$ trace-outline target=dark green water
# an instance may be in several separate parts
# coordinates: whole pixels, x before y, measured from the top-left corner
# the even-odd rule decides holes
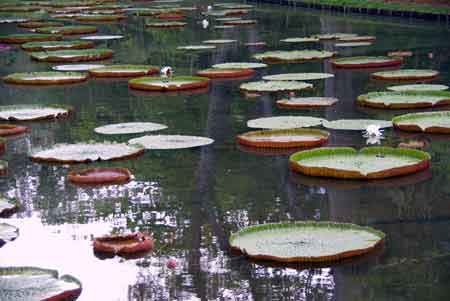
[[[10,165],[8,177],[0,177],[0,193],[17,198],[25,209],[6,222],[20,227],[20,237],[0,249],[0,266],[28,265],[53,268],[76,277],[84,284],[80,300],[450,300],[450,217],[449,154],[450,140],[447,136],[410,134],[387,130],[382,145],[393,146],[409,139],[424,139],[429,142],[426,150],[432,155],[432,166],[429,172],[378,182],[335,181],[311,178],[289,172],[286,156],[250,152],[236,147],[235,135],[247,131],[246,120],[258,117],[287,114],[319,116],[330,119],[347,118],[390,118],[399,112],[362,109],[355,105],[356,96],[367,92],[385,89],[388,84],[369,81],[369,71],[335,71],[327,61],[298,64],[275,65],[256,73],[254,81],[262,75],[290,72],[333,72],[337,77],[315,83],[315,90],[304,95],[335,96],[341,101],[329,109],[298,111],[293,112],[276,108],[274,94],[246,100],[239,92],[240,81],[213,81],[206,93],[190,95],[151,95],[128,90],[127,81],[91,80],[84,84],[56,87],[17,87],[0,83],[0,104],[59,103],[73,105],[76,113],[68,119],[52,122],[31,123],[32,130],[24,136],[8,140],[7,151],[3,157]],[[450,50],[449,29],[446,24],[373,17],[324,13],[262,4],[252,14],[259,25],[227,30],[204,29],[197,23],[203,19],[198,12],[188,13],[188,26],[182,30],[144,30],[144,18],[131,16],[125,22],[98,26],[100,33],[125,35],[125,39],[95,43],[113,49],[116,53],[110,63],[148,63],[160,66],[173,66],[177,75],[191,74],[214,63],[251,60],[252,53],[259,51],[245,48],[244,42],[266,41],[269,49],[291,49],[308,47],[304,45],[285,45],[277,41],[283,38],[330,32],[350,32],[378,37],[373,46],[340,51],[340,55],[382,55],[391,50],[412,50],[415,56],[406,59],[404,67],[438,69],[442,74],[435,83],[449,84]],[[227,241],[230,232],[250,224],[297,220],[309,220],[314,218],[370,225],[387,233],[386,247],[378,256],[338,266],[312,269],[263,267],[229,255]],[[69,184],[64,177],[72,167],[31,163],[26,155],[34,149],[58,143],[109,139],[92,132],[96,126],[127,121],[148,121],[166,124],[169,128],[161,132],[208,136],[216,140],[214,145],[202,148],[171,151],[148,151],[138,159],[111,163],[95,163],[88,166],[120,166],[130,168],[135,179],[126,185],[95,188],[82,188]],[[91,236],[136,229],[152,233],[156,243],[156,252],[142,259],[132,260],[115,259],[101,260],[92,255]],[[13,72],[47,70],[53,65],[33,62],[23,50],[0,52],[0,77]],[[219,48],[215,52],[189,53],[177,51],[176,47],[217,38],[237,39],[240,43]],[[329,144],[361,147],[366,143],[361,134],[334,131]],[[22,31],[13,24],[0,26],[0,34]],[[177,268],[169,271],[164,265],[169,257],[177,258]],[[311,47],[333,49],[333,43],[323,43]],[[119,136],[116,140],[127,141],[131,136]],[[145,6],[144,2],[132,2],[135,7]],[[431,51],[434,59],[427,58]]]

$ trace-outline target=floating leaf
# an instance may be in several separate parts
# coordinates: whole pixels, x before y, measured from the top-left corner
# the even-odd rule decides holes
[[[334,52],[327,51],[313,50],[294,50],[290,51],[270,51],[254,55],[253,57],[256,59],[271,62],[286,62],[293,61],[291,62],[299,61],[299,62],[303,61],[321,59],[329,58],[334,56]]]
[[[293,38],[288,38],[280,40],[281,42],[292,43],[302,43],[315,42],[319,42],[319,40],[318,38],[308,37],[295,37]]]
[[[4,198],[0,198],[0,217],[2,218],[6,218],[18,211],[19,207],[16,202]]]
[[[129,122],[127,123],[120,123],[107,125],[95,128],[94,131],[100,134],[131,134],[147,132],[162,130],[167,128],[167,126],[162,124],[147,122]]]
[[[217,49],[216,48],[216,46],[212,45],[189,45],[187,46],[180,46],[176,48],[179,50],[185,50],[190,51],[188,50],[194,51],[211,50]]]
[[[18,237],[19,233],[19,229],[17,227],[4,223],[0,223],[0,248],[6,243],[14,240]],[[2,286],[1,267],[0,270],[0,287],[2,287],[2,290],[0,290],[0,297],[3,296],[1,292],[6,288]],[[9,299],[5,299],[1,298],[1,300],[11,300]]]
[[[254,74],[254,70],[252,69],[224,69],[214,68],[211,68],[207,69],[201,70],[197,72],[197,75],[209,78],[233,78],[238,79],[244,77],[250,76]]]
[[[267,260],[283,262],[331,262],[368,253],[381,246],[384,242],[385,234],[381,232],[368,227],[364,227],[352,224],[327,222],[317,222],[307,221],[305,222],[264,224],[247,227],[231,235],[230,240],[230,245],[233,250],[244,254],[250,258],[256,260]]]
[[[0,137],[8,136],[12,136],[21,134],[27,131],[28,129],[28,127],[24,126],[20,126],[12,124],[0,124]]]
[[[394,117],[392,121],[395,127],[402,130],[416,132],[437,133],[441,133],[450,134],[450,111],[438,111],[436,112],[412,113]]]
[[[366,57],[362,56],[360,57],[349,57],[336,59],[332,61],[332,65],[337,68],[374,68],[394,66],[400,65],[403,61],[401,59],[389,57]]]
[[[94,251],[95,253],[100,255],[107,254],[111,256],[117,255],[126,257],[137,254],[141,254],[150,251],[153,247],[153,241],[150,237],[143,234],[139,232],[131,234],[125,235],[121,235],[105,236],[96,238],[93,245]]]
[[[213,144],[214,140],[206,137],[190,136],[182,135],[154,135],[150,136],[145,136],[129,140],[129,143],[134,144],[139,144],[143,145],[147,149],[175,149],[190,148],[209,145],[209,144]]]
[[[210,44],[225,44],[236,43],[237,41],[238,40],[226,39],[218,39],[214,40],[206,40],[201,43]]]
[[[0,36],[0,42],[4,43],[19,44],[20,44],[28,42],[51,41],[62,40],[62,35],[50,34],[32,34],[28,33],[26,34],[12,34],[4,36]]]
[[[118,143],[105,142],[101,143],[87,143],[65,144],[57,144],[48,149],[36,151],[31,154],[30,157],[33,161],[53,163],[64,163],[68,164],[75,163],[83,163],[99,161],[105,161],[123,159],[128,159],[142,154],[144,149],[139,145],[128,145],[124,143]]]
[[[370,125],[376,125],[380,128],[385,128],[392,127],[392,122],[385,120],[363,119],[342,119],[330,121],[324,120],[323,125],[325,128],[337,130],[355,130],[360,131],[365,130]]]
[[[314,86],[308,83],[296,81],[257,81],[255,82],[251,82],[245,83],[240,85],[240,89],[243,91],[256,92],[270,92],[291,91],[302,90],[306,89],[310,89]]]
[[[360,42],[373,41],[377,38],[374,36],[349,36],[345,37],[340,37],[338,40],[338,42]]]
[[[95,185],[119,184],[123,184],[129,182],[131,178],[131,174],[129,170],[125,168],[94,168],[90,169],[86,169],[79,171],[70,171],[67,177],[69,181],[76,184]]]
[[[93,33],[97,32],[97,28],[94,26],[75,25],[73,26],[69,26],[43,27],[36,29],[37,34],[38,33],[51,34],[72,35],[81,34],[86,34]]]
[[[28,300],[32,301],[45,300],[76,300],[82,291],[81,283],[75,278],[71,276],[65,275],[58,278],[58,272],[54,270],[43,269],[35,267],[0,267],[0,286],[3,290],[0,290],[0,299],[11,301]]]
[[[103,15],[95,14],[91,14],[93,15],[87,14],[83,14],[75,17],[76,20],[82,22],[108,22],[119,21],[127,18],[126,17],[125,15],[120,15],[116,14],[112,15],[107,15],[101,14]]]
[[[274,117],[266,117],[249,120],[246,125],[251,128],[274,129],[287,129],[296,128],[309,127],[321,125],[324,119],[314,117],[306,116],[278,116]]]
[[[238,135],[236,141],[240,144],[253,147],[272,148],[281,148],[304,147],[310,147],[322,145],[328,141],[329,133],[324,131],[313,129],[278,129],[272,130],[253,131]]]
[[[154,66],[146,65],[107,65],[109,66],[104,66],[100,68],[89,70],[89,74],[96,77],[134,77],[155,74],[159,72],[159,68]]]
[[[388,90],[393,91],[399,92],[408,91],[442,91],[447,90],[450,88],[449,87],[445,85],[431,84],[414,84],[410,85],[403,85],[391,86],[387,88]]]
[[[146,27],[157,28],[179,28],[183,27],[188,23],[182,22],[178,22],[172,21],[174,22],[156,22],[146,23],[145,25]]]
[[[295,153],[290,158],[290,166],[292,170],[312,176],[357,179],[379,179],[408,174],[427,169],[430,163],[430,157],[428,153],[416,150],[385,147],[367,147],[358,151],[352,148],[346,147],[338,147],[330,148],[324,147]]]
[[[56,71],[73,71],[88,71],[94,69],[100,68],[105,66],[106,65],[94,64],[73,64],[69,65],[61,65],[53,66],[52,69]]]
[[[423,108],[450,104],[450,92],[444,91],[406,91],[404,92],[372,92],[358,97],[358,104],[365,106],[377,108],[394,109]]]
[[[375,79],[390,80],[419,80],[432,79],[438,76],[439,72],[434,70],[420,69],[403,69],[399,70],[378,72],[371,74],[371,77]]]
[[[30,42],[22,44],[21,48],[26,51],[53,51],[59,50],[82,49],[89,49],[94,47],[94,43],[87,41],[49,41],[45,42]]]
[[[281,99],[276,102],[279,107],[284,108],[301,109],[306,108],[325,107],[330,106],[335,104],[338,100],[337,98],[327,97],[299,97],[297,98]]]
[[[260,63],[244,62],[229,62],[231,63],[226,63],[216,64],[212,66],[212,68],[223,69],[251,69],[266,68],[267,66],[267,64]]]
[[[31,121],[47,119],[52,119],[64,117],[68,116],[72,108],[65,106],[53,105],[49,106],[37,105],[10,105],[6,106],[0,106],[0,120],[17,121]]]
[[[39,61],[52,62],[78,62],[87,61],[104,60],[112,57],[113,51],[109,49],[104,49],[98,48],[96,49],[92,49],[70,50],[63,50],[47,52],[33,52],[30,54],[32,58]]]
[[[343,48],[348,47],[358,47],[369,46],[373,44],[369,42],[346,42],[344,43],[337,43],[336,42],[335,47],[339,47]]]
[[[321,40],[330,40],[347,38],[352,37],[356,37],[357,35],[358,34],[346,33],[326,33],[324,34],[320,34],[314,35],[311,37],[317,38]]]
[[[280,74],[263,76],[263,80],[287,81],[297,81],[312,80],[325,79],[334,77],[334,75],[329,73],[287,73],[285,74]]]
[[[39,21],[35,21],[33,22],[27,22],[19,23],[18,27],[27,28],[32,28],[30,29],[36,28],[49,27],[53,27],[64,26],[64,23],[58,22],[53,22],[47,21],[43,22]]]
[[[2,79],[7,83],[12,84],[42,85],[57,84],[63,84],[76,83],[85,81],[89,77],[85,74],[76,72],[52,72],[40,72],[18,73],[14,73],[7,76]]]
[[[239,20],[225,21],[224,24],[225,26],[229,25],[234,26],[251,25],[253,25],[257,24],[257,22],[256,20],[244,19],[246,20]]]
[[[191,89],[204,88],[208,86],[209,79],[204,77],[182,76],[173,77],[164,79],[152,77],[142,77],[130,80],[129,83],[129,87],[135,89],[141,90],[160,91],[174,91]]]
[[[96,35],[94,36],[86,36],[79,38],[82,40],[110,40],[121,39],[125,37],[122,35]]]

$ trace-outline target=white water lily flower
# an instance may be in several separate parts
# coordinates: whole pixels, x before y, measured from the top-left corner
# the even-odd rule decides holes
[[[205,29],[208,28],[209,24],[208,20],[204,19],[202,22],[202,26],[204,30]]]
[[[212,6],[210,5],[208,5],[207,8],[208,11],[211,11],[212,10]]]
[[[373,124],[369,124],[366,129],[363,133],[363,136],[366,137],[382,137],[383,133],[383,130],[380,130],[380,125]]]
[[[381,136],[371,136],[366,139],[366,144],[369,145],[381,144],[381,139],[383,139],[383,137]]]
[[[161,67],[160,73],[160,77],[164,80],[168,80],[173,74],[173,69],[171,67],[167,66],[166,66],[162,68]]]

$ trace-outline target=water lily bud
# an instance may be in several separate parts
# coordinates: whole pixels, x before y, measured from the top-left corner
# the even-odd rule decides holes
[[[175,269],[177,265],[177,263],[175,259],[173,258],[169,258],[171,259],[167,260],[166,265],[167,268],[171,269]]]

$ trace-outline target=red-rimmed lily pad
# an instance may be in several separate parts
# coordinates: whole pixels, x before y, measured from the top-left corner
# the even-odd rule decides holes
[[[312,89],[313,85],[312,84],[298,81],[257,81],[245,83],[240,85],[240,90],[248,92],[274,92],[291,91],[295,91],[307,89]]]
[[[188,23],[183,22],[179,22],[174,21],[170,22],[154,22],[146,23],[145,25],[146,27],[155,28],[183,28]]]
[[[384,147],[367,147],[360,150],[359,151],[348,147],[336,147],[332,148],[324,147],[305,151],[298,152],[292,155],[289,160],[290,168],[295,171],[310,176],[327,177],[351,179],[377,179],[386,178],[414,173],[423,170],[428,169],[430,164],[430,154],[418,150]]]
[[[246,125],[250,128],[273,129],[282,129],[303,128],[317,126],[321,125],[325,119],[315,117],[305,116],[276,116],[274,117],[265,117],[249,120]]]
[[[333,78],[334,76],[333,74],[329,73],[285,73],[287,74],[283,74],[269,75],[263,76],[263,80],[265,80],[272,81],[270,80],[279,81],[298,81],[315,80]]]
[[[341,39],[346,38],[359,36],[357,34],[349,33],[323,33],[325,34],[320,34],[314,35],[311,37],[317,38],[321,40],[330,40]]]
[[[193,89],[202,88],[207,88],[210,79],[204,77],[184,76],[176,76],[169,78],[165,79],[152,77],[142,77],[130,80],[129,83],[129,87],[133,89],[143,90],[158,91],[173,91]]]
[[[392,121],[394,125],[394,127],[405,131],[416,132],[435,133],[450,134],[450,111],[437,111],[435,112],[412,113],[394,117]]]
[[[331,62],[334,68],[349,68],[349,69],[353,68],[357,69],[358,68],[379,68],[384,67],[397,66],[402,64],[402,60],[397,58],[387,57],[367,57],[361,56],[363,57],[349,57],[336,59]]]
[[[0,124],[0,136],[10,136],[19,135],[26,132],[28,129],[28,127],[11,124]]]
[[[226,69],[212,68],[208,68],[210,69],[206,69],[198,71],[196,75],[209,78],[238,78],[250,76],[254,74],[254,70],[252,69]]]
[[[82,22],[115,22],[123,20],[127,18],[127,16],[125,15],[114,14],[110,15],[100,14],[82,14],[84,15],[79,15],[75,17],[76,20]]]
[[[33,52],[30,54],[32,58],[39,61],[52,62],[75,62],[90,61],[103,60],[111,58],[113,54],[113,51],[109,49],[93,49],[71,50],[63,50],[47,52]]]
[[[77,163],[85,163],[99,161],[121,160],[128,159],[139,156],[143,153],[144,149],[141,145],[132,145],[124,143],[104,142],[93,142],[91,143],[59,144],[57,144],[47,149],[34,151],[30,156],[31,159],[36,162],[72,164]]]
[[[55,270],[44,269],[36,267],[0,267],[0,287],[3,287],[0,291],[0,299],[3,300],[49,300],[53,301],[76,300],[82,291],[82,286],[80,281],[70,275],[65,275],[58,278],[58,272]]]
[[[434,70],[420,69],[401,69],[399,70],[390,71],[376,72],[371,74],[371,78],[383,80],[407,80],[427,80],[436,78],[439,74],[439,72]]]
[[[371,252],[382,246],[385,238],[385,234],[372,228],[359,226],[353,224],[326,222],[305,221],[292,223],[262,224],[244,228],[238,232],[231,235],[229,240],[231,249],[233,253],[242,254],[253,260],[273,261],[287,263],[304,263],[335,262],[349,258],[363,255]]]
[[[342,43],[353,42],[364,42],[373,41],[377,38],[374,36],[348,36],[346,37],[342,37],[338,39],[338,42],[344,42]]]
[[[106,65],[96,64],[70,64],[68,65],[61,65],[53,66],[52,69],[56,71],[71,72],[76,71],[74,72],[83,71],[88,71],[92,69],[95,69],[104,67]]]
[[[145,122],[129,122],[127,123],[120,123],[107,125],[95,128],[94,131],[99,134],[114,135],[132,134],[148,132],[157,131],[168,128],[167,126],[162,124],[157,123]]]
[[[316,60],[330,58],[336,54],[333,52],[322,50],[292,50],[290,51],[270,51],[254,55],[253,57],[256,59],[261,60],[265,62],[271,63],[294,62],[300,62],[312,60]]]
[[[64,23],[59,22],[43,21],[37,21],[33,22],[27,22],[19,23],[18,27],[34,29],[34,28],[49,27],[53,27],[64,26]]]
[[[75,72],[66,72],[46,71],[44,72],[15,73],[14,73],[7,76],[3,78],[4,82],[10,84],[33,85],[44,85],[63,84],[78,83],[87,80],[88,76],[89,75],[81,73]]]
[[[94,41],[97,40],[101,41],[106,40],[110,40],[121,39],[125,37],[122,35],[93,35],[91,36],[86,36],[79,38],[82,40],[90,40]]]
[[[268,65],[263,63],[245,62],[231,62],[227,63],[223,63],[217,64],[212,65],[212,68],[221,69],[255,69],[264,68],[268,67]]]
[[[407,91],[403,92],[372,92],[364,95],[360,95],[357,100],[358,104],[364,106],[385,109],[407,109],[422,108],[447,105],[450,104],[450,92],[446,91]]]
[[[97,77],[133,77],[149,75],[155,74],[159,72],[159,67],[152,66],[148,65],[109,65],[102,67],[89,70],[89,75]]]
[[[341,119],[337,120],[330,121],[326,120],[323,122],[323,126],[328,129],[339,130],[352,130],[361,131],[365,130],[370,125],[376,125],[380,128],[387,128],[392,127],[392,122],[385,120],[363,119]]]
[[[277,100],[276,104],[281,108],[292,109],[318,108],[323,107],[327,107],[335,104],[338,100],[337,98],[329,97],[297,97],[293,98]]]
[[[392,52],[388,52],[387,56],[390,57],[410,57],[414,54],[410,51],[390,51]]]
[[[244,44],[246,47],[252,48],[256,48],[263,47],[266,45],[266,42],[248,42]]]
[[[17,227],[10,225],[6,223],[0,223],[0,248],[5,244],[16,239],[19,235],[19,230]],[[2,286],[1,267],[0,270],[0,287],[2,287],[2,289],[0,292],[0,298],[2,295],[2,291],[7,288]],[[12,300],[8,298],[9,299],[1,299],[4,300]]]
[[[112,257],[116,255],[126,257],[143,254],[153,249],[153,242],[152,238],[141,233],[137,231],[137,233],[122,235],[114,235],[99,237],[95,238],[93,246],[94,252],[102,257],[108,255]]]
[[[129,170],[125,168],[94,168],[90,169],[86,169],[79,171],[70,171],[67,177],[69,181],[76,184],[89,185],[96,185],[119,184],[124,184],[130,181],[131,177],[131,174]]]
[[[30,42],[22,44],[21,48],[26,51],[55,51],[59,50],[82,49],[87,49],[94,48],[94,43],[87,41],[49,41],[45,42]]]
[[[237,142],[240,144],[253,147],[270,148],[284,148],[307,147],[320,146],[324,144],[328,141],[329,133],[325,131],[314,129],[277,129],[273,130],[264,130],[247,132],[236,137]]]
[[[185,16],[184,14],[180,13],[162,13],[157,15],[156,18],[163,20],[179,20],[184,18]]]
[[[38,32],[36,33],[51,34],[71,35],[88,34],[97,32],[97,27],[93,26],[73,25],[75,26],[70,26],[44,27],[38,28],[34,31]]]
[[[61,40],[63,36],[62,35],[52,34],[27,33],[25,34],[13,34],[0,36],[0,42],[5,43],[16,44],[20,44],[30,42],[50,41],[54,41]]]
[[[449,89],[449,87],[445,85],[433,84],[412,84],[410,85],[403,85],[391,86],[387,88],[387,90],[392,91],[398,92],[411,91],[444,91]]]
[[[293,37],[291,38],[287,38],[280,40],[280,42],[291,43],[312,43],[321,41],[317,38],[311,37]]]
[[[149,135],[129,140],[129,143],[134,144],[138,144],[142,145],[147,149],[159,150],[172,149],[178,149],[191,148],[209,145],[215,141],[213,139],[206,137],[197,136],[179,135]]]
[[[216,39],[214,40],[208,40],[202,41],[202,43],[209,44],[219,44],[217,45],[224,44],[230,44],[238,42],[236,41],[238,40],[228,39]]]
[[[17,121],[32,121],[52,119],[62,118],[68,116],[72,110],[72,108],[67,106],[59,105],[37,105],[32,104],[28,105],[14,105],[0,106],[0,120]]]
[[[7,218],[11,216],[12,214],[16,213],[19,209],[18,203],[16,201],[10,200],[4,198],[0,198],[0,217],[3,218]]]

